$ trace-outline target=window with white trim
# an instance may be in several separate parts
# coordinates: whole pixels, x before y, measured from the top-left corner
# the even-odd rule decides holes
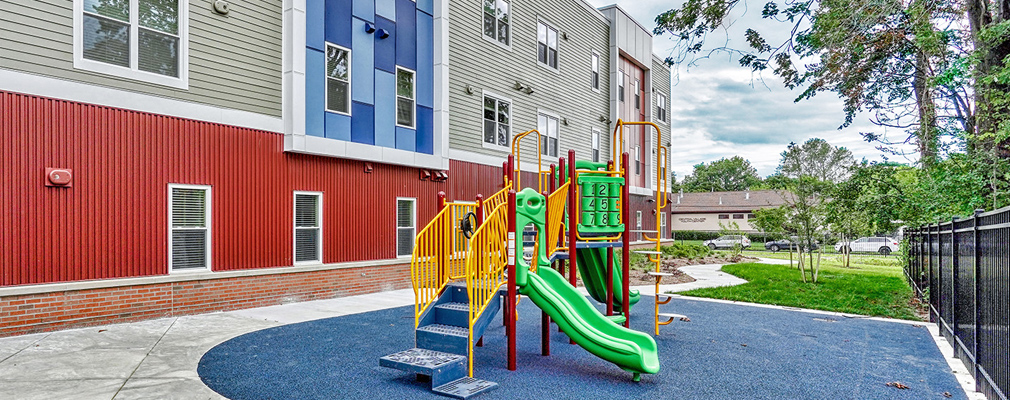
[[[538,62],[547,66],[553,69],[558,69],[558,34],[557,30],[541,21],[538,21],[537,27],[538,53]]]
[[[506,46],[510,46],[510,17],[511,9],[509,0],[483,0],[483,33],[486,38]]]
[[[413,71],[397,66],[396,87],[397,109],[396,114],[397,116],[396,125],[407,128],[415,128],[416,124],[415,101],[416,90],[415,75]]]
[[[666,97],[662,94],[657,94],[657,119],[666,123],[667,119],[667,114]]]
[[[188,88],[188,22],[185,17],[188,13],[188,1],[176,0],[74,0],[75,14],[74,61],[77,68],[181,88]]]
[[[170,228],[169,243],[169,272],[210,270],[210,258],[211,242],[210,231],[211,213],[210,200],[211,188],[207,186],[181,185],[169,184],[169,193],[168,214]]]
[[[618,97],[620,102],[625,102],[625,75],[623,71],[619,71],[618,78]]]
[[[294,263],[320,263],[322,259],[322,232],[321,228],[322,222],[322,193],[314,192],[294,192]]]
[[[599,162],[600,156],[600,138],[601,134],[599,130],[593,127],[592,134],[592,160],[595,162]]]
[[[415,237],[416,225],[416,199],[412,198],[396,198],[396,209],[397,223],[396,227],[397,247],[397,256],[408,256],[412,255]]]
[[[634,87],[634,91],[635,109],[640,109],[641,107],[641,86],[640,82],[637,78],[635,81]]]
[[[599,55],[594,52],[591,57],[591,85],[594,90],[599,90],[600,86],[600,76],[599,67],[600,59]]]
[[[635,149],[635,174],[640,176],[642,168],[641,155],[641,146],[636,146]]]
[[[511,105],[510,101],[495,97],[491,95],[485,94],[483,99],[484,144],[508,147],[511,141],[510,124],[511,117],[510,114]]]
[[[543,113],[538,113],[538,120],[537,129],[541,135],[541,153],[546,156],[557,157],[558,153],[559,122],[559,118],[555,115]]]
[[[642,220],[643,222],[642,215],[642,211],[638,210],[640,211],[636,211],[636,229],[641,230],[642,228]]]
[[[326,76],[326,110],[337,113],[350,115],[351,95],[351,50],[327,42],[326,47],[326,64],[325,68]]]
[[[666,212],[662,212],[660,215],[660,222],[659,237],[661,238],[665,238],[667,229],[666,230],[667,224],[667,216]]]

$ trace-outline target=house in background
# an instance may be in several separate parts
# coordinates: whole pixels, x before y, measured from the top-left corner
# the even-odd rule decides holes
[[[758,229],[751,225],[749,221],[754,217],[753,212],[758,209],[773,208],[786,204],[785,199],[777,192],[772,190],[754,191],[682,193],[674,195],[671,202],[671,231],[694,231],[717,232],[721,230],[723,226],[729,227],[731,223],[736,223],[740,230],[744,232],[758,232]]]
[[[536,128],[542,136],[523,145],[524,184],[534,184],[536,142],[546,163],[555,162],[573,147],[579,159],[606,160],[611,152],[611,129],[618,118],[659,123],[668,144],[670,71],[652,52],[652,34],[615,5],[597,9],[580,0],[556,0],[518,3],[506,0],[250,0],[219,9],[211,0],[15,0],[0,2],[0,142],[0,203],[6,207],[0,218],[0,335],[260,306],[409,287],[413,238],[437,212],[439,191],[454,201],[497,192],[512,136]],[[623,150],[632,152],[632,229],[655,229],[651,200],[658,186],[654,134],[630,130]]]

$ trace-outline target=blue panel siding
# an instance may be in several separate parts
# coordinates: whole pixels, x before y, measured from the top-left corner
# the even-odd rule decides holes
[[[350,139],[351,129],[351,117],[346,115],[329,112],[325,112],[325,138],[342,140],[346,141]]]
[[[350,48],[352,44],[351,39],[351,0],[327,0],[325,6],[325,37],[326,41]]]
[[[396,0],[375,0],[375,8],[374,6],[376,17],[380,16],[392,21],[396,21]]]
[[[433,107],[433,21],[432,17],[419,11],[417,13],[417,49],[416,47],[417,60],[416,93],[418,105],[429,107]]]
[[[401,127],[395,127],[396,135],[396,148],[401,150],[414,151],[416,146],[416,131],[413,129]]]
[[[395,46],[396,56],[396,64],[412,70],[416,70],[417,64],[416,5],[413,0],[396,0],[396,8],[397,10]]]
[[[430,16],[433,16],[433,0],[417,0],[417,9],[426,13]]]
[[[352,102],[352,113],[354,116],[351,123],[351,132],[350,137],[352,142],[368,144],[374,144],[375,140],[374,133],[374,109],[372,105],[365,104],[357,102]]]
[[[415,151],[420,153],[433,154],[433,109],[426,107],[418,106],[416,111],[417,113],[417,130]]]
[[[395,48],[396,32],[395,23],[389,20],[377,16],[376,21],[377,28],[386,30],[390,35],[384,39],[380,38],[377,30],[374,36],[375,42],[374,53],[375,51],[375,68],[388,72],[395,73],[395,67],[396,63],[395,56]]]
[[[375,12],[375,4],[374,0],[353,0],[353,16],[357,17],[369,22],[374,22]]]
[[[357,18],[352,18],[352,29],[353,43],[352,66],[352,100],[368,104],[374,104],[374,59],[373,46],[374,42],[373,35],[366,32],[364,26],[366,22]]]
[[[395,75],[390,73],[375,70],[375,145],[393,148],[396,144],[395,132],[394,128],[395,124]]]
[[[324,31],[325,21],[325,0],[306,0],[306,47],[313,48],[321,51],[325,50],[324,45],[325,35]]]
[[[305,129],[306,134],[316,136],[324,136],[325,90],[325,57],[322,51],[306,48],[306,95],[305,110],[306,114]]]

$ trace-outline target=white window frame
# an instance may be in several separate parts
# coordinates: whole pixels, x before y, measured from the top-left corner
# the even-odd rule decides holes
[[[398,88],[398,77],[401,70],[408,72],[413,76],[412,93],[412,98],[408,99],[413,103],[412,119],[411,126],[399,124],[398,117],[394,116],[396,126],[411,129],[416,129],[417,121],[417,103],[416,99],[417,79],[417,75],[416,71],[397,65],[396,67],[397,73],[394,77],[396,83],[394,86],[394,96],[397,100],[396,108],[398,111],[399,103],[399,99],[404,97],[399,95]]]
[[[591,51],[591,87],[595,92],[599,93],[602,79],[602,76],[600,72],[600,55],[595,51]]]
[[[626,78],[625,74],[623,70],[619,70],[618,77],[618,98],[620,103],[625,102],[626,93]]]
[[[321,264],[323,259],[324,235],[323,225],[324,221],[323,214],[323,192],[311,191],[293,191],[292,201],[292,257],[293,265],[308,265]],[[310,195],[317,196],[318,200],[317,205],[317,209],[318,227],[312,228],[300,228],[302,229],[318,229],[319,233],[317,255],[316,260],[297,261],[297,231],[300,229],[297,225],[297,195]]]
[[[550,159],[556,159],[559,157],[561,145],[560,139],[561,121],[561,117],[555,113],[541,109],[537,109],[537,122],[538,120],[537,129],[540,134],[539,140],[543,141],[543,136],[548,138],[547,142],[548,148],[541,148],[543,157]],[[555,149],[558,153],[553,155],[547,154],[543,154],[543,151],[549,151],[549,134],[549,128],[541,132],[539,125],[539,117],[542,115],[549,119],[553,119],[557,122],[557,130],[555,140],[556,138],[557,145]],[[548,128],[549,126],[549,120],[548,121]]]
[[[600,157],[601,153],[601,130],[597,128],[592,128],[591,141],[592,149],[593,153],[591,154],[594,162],[599,162]]]
[[[324,111],[337,114],[351,116],[352,106],[352,92],[353,54],[351,49],[329,42],[324,42],[323,63],[322,69],[324,76]],[[326,47],[333,47],[347,52],[347,70],[348,68],[347,81],[348,86],[347,95],[347,101],[348,107],[346,112],[331,110],[329,106],[329,86],[327,81],[332,78],[326,77],[327,60]]]
[[[636,211],[636,227],[637,231],[642,229],[643,215],[641,210],[637,210],[639,211]]]
[[[493,38],[486,35],[484,31],[483,20],[484,14],[484,0],[481,0],[480,7],[480,27],[481,35],[485,40],[495,44],[507,50],[511,51],[512,47],[512,36],[514,24],[513,22],[514,16],[514,0],[504,0],[509,6],[509,19],[508,44],[501,43],[497,38],[499,20],[498,20],[497,15],[494,16],[495,20],[495,37]],[[497,7],[497,1],[495,1],[496,5]]]
[[[547,30],[547,43],[544,43],[548,50],[548,54],[545,62],[541,62],[539,58],[539,48],[540,40],[539,42],[538,31],[534,38],[535,47],[537,54],[537,64],[549,70],[556,72],[560,72],[560,49],[561,35],[560,30],[550,23],[541,18],[537,18],[537,29],[539,32],[539,25],[544,25]],[[550,31],[554,31],[556,39],[556,48],[553,49],[556,51],[555,61],[557,65],[553,67],[548,64],[549,60],[549,39]]]
[[[394,225],[396,242],[394,246],[397,258],[402,259],[412,257],[412,254],[400,255],[399,252],[399,230],[402,228],[398,226],[399,217],[398,213],[399,207],[399,203],[402,201],[410,201],[412,205],[412,220],[413,240],[416,240],[417,230],[417,199],[412,197],[396,197],[394,215]],[[413,249],[413,243],[412,245],[412,251]]]
[[[634,92],[633,98],[635,99],[635,110],[641,110],[642,106],[641,86],[641,82],[639,79],[635,79]]]
[[[667,216],[666,212],[661,212],[660,215],[660,221],[659,238],[665,238],[666,236],[665,232],[667,231]]]
[[[656,119],[663,122],[667,122],[668,118],[667,105],[667,99],[665,95],[661,93],[657,93],[657,102],[656,111],[657,117]]]
[[[479,105],[480,131],[480,138],[483,148],[485,148],[502,151],[510,153],[511,149],[510,147],[512,138],[514,137],[512,129],[515,112],[512,100],[509,98],[490,91],[482,91],[481,101]],[[497,117],[497,102],[503,102],[509,104],[509,138],[508,143],[504,146],[499,145],[496,143],[489,143],[484,140],[484,125],[485,121],[484,114],[484,101],[486,97],[490,97],[496,99],[496,117]],[[494,122],[498,125],[497,118]]]
[[[179,0],[178,19],[179,57],[179,77],[172,77],[140,70],[138,66],[139,54],[139,11],[138,0],[130,0],[130,19],[129,23],[130,39],[130,64],[129,68],[84,58],[84,0],[73,0],[73,54],[74,68],[109,75],[185,90],[189,89],[188,81],[189,75],[189,0]]]
[[[212,271],[212,230],[213,226],[212,221],[212,186],[206,185],[178,184],[170,183],[168,186],[168,210],[167,214],[168,220],[168,274],[181,274],[205,272]],[[173,265],[173,245],[172,234],[175,229],[172,225],[173,215],[173,204],[172,195],[173,189],[198,189],[206,191],[206,197],[205,215],[206,225],[205,230],[207,235],[206,246],[206,269],[196,269],[174,270]]]
[[[641,161],[641,145],[636,145],[634,150],[635,154],[635,175],[640,175],[644,174],[643,169],[644,171],[644,166]]]

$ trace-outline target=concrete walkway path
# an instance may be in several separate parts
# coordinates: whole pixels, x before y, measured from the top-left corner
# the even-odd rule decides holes
[[[104,399],[219,399],[224,398],[204,385],[197,372],[197,367],[202,355],[217,345],[240,335],[276,326],[398,307],[414,304],[413,290],[403,290],[234,311],[151,320],[134,323],[110,325],[4,338],[0,338],[0,399]],[[701,265],[681,268],[698,281],[684,284],[662,286],[661,291],[682,291],[702,287],[713,287],[740,284],[746,281],[720,271],[721,265]],[[653,285],[637,287],[643,295],[652,295]],[[761,260],[770,263],[788,262],[780,260]],[[952,353],[940,346],[944,354]],[[964,376],[958,376],[958,380],[964,382]]]

